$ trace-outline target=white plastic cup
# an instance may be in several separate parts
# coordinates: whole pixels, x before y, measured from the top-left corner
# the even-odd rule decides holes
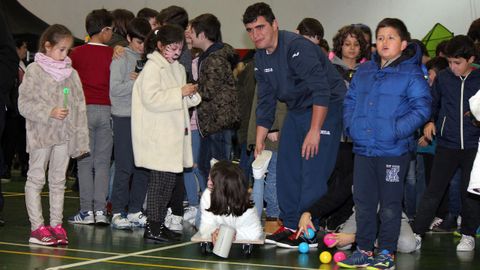
[[[227,225],[221,225],[219,229],[219,233],[215,244],[213,249],[213,253],[223,258],[228,258],[229,253],[231,248],[231,246],[234,240],[236,231],[235,229]]]

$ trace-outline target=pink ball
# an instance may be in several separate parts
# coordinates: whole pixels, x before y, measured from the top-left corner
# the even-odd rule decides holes
[[[339,262],[345,260],[346,258],[346,256],[344,252],[340,251],[339,251],[335,253],[333,258],[335,262]]]
[[[329,247],[334,244],[336,240],[335,239],[333,234],[332,233],[328,233],[330,234],[325,235],[323,239],[324,242],[327,247]]]

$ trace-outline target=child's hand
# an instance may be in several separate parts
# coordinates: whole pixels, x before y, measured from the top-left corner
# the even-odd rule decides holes
[[[125,53],[125,48],[119,45],[116,45],[113,50],[114,51],[113,53],[113,57],[111,58],[115,59],[118,59],[122,57]]]
[[[197,89],[197,84],[193,84],[189,83],[185,85],[181,88],[182,92],[182,96],[184,97],[186,96],[190,96],[194,94],[195,94],[198,88]]]
[[[423,133],[426,138],[427,139],[431,141],[433,140],[433,136],[437,135],[436,134],[435,128],[435,124],[432,122],[428,122],[424,127]]]
[[[424,147],[428,146],[430,142],[429,140],[424,137],[426,136],[421,136],[418,140],[418,145],[422,147]]]
[[[267,134],[267,138],[272,142],[274,142],[278,141],[278,138],[279,132],[272,132]]]
[[[212,244],[215,245],[216,241],[217,241],[219,232],[219,228],[218,228],[212,233],[211,237],[212,235]]]
[[[130,79],[132,80],[136,80],[139,74],[140,73],[135,72],[131,72],[129,75]]]
[[[297,239],[303,232],[307,232],[308,228],[312,228],[315,232],[315,228],[311,220],[311,214],[308,212],[304,212],[301,216],[299,221],[298,228],[298,232],[296,236]]]
[[[333,235],[333,239],[335,239],[335,242],[328,248],[336,247],[334,246],[342,247],[346,246],[355,242],[355,234],[349,233],[334,233]]]
[[[55,119],[61,120],[65,119],[68,114],[68,109],[66,109],[62,107],[56,107],[51,111],[50,116],[51,117]]]

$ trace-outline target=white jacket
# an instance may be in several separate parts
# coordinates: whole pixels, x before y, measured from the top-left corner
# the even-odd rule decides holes
[[[474,194],[480,195],[480,139],[479,141],[479,146],[475,160],[472,168],[469,185],[467,191]],[[470,108],[471,112],[475,117],[477,120],[480,119],[480,89],[476,94],[469,99]]]
[[[211,212],[205,210],[210,208],[211,200],[211,191],[207,188],[202,195],[200,204],[201,212],[201,223],[199,228],[199,232],[202,238],[210,239],[213,232],[223,224],[227,225],[236,229],[236,240],[258,240],[262,235],[262,229],[258,215],[254,207],[250,208],[240,217],[234,217],[233,215],[223,216],[215,215]]]
[[[144,68],[137,79],[133,87],[132,98],[132,142],[135,162],[136,166],[154,170],[178,173],[182,172],[185,167],[192,167],[193,163],[191,140],[190,122],[188,108],[198,105],[202,99],[197,93],[191,97],[182,97],[181,89],[186,83],[186,75],[184,67],[176,61],[170,64],[161,54],[156,51],[147,56],[148,60]]]

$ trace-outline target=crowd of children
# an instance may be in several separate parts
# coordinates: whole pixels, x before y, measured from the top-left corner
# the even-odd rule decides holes
[[[80,209],[67,220],[74,224],[110,224],[115,229],[145,228],[144,239],[155,242],[179,241],[185,220],[198,228],[202,237],[216,240],[221,224],[236,228],[236,239],[261,239],[264,205],[266,242],[285,248],[297,248],[303,241],[316,248],[318,238],[308,239],[302,234],[308,230],[335,232],[335,247],[356,247],[350,256],[337,264],[349,268],[394,269],[396,252],[412,252],[421,248],[422,238],[428,230],[441,231],[457,230],[461,238],[456,251],[474,251],[476,234],[480,224],[479,176],[480,98],[480,72],[477,68],[480,38],[480,19],[472,23],[467,35],[458,35],[439,45],[435,57],[430,59],[422,43],[413,39],[401,19],[385,18],[375,28],[375,46],[371,46],[372,32],[363,23],[341,27],[333,38],[333,49],[329,52],[322,24],[314,18],[306,18],[299,23],[295,33],[278,29],[278,21],[268,4],[256,3],[248,7],[243,15],[243,24],[257,51],[239,62],[238,55],[221,37],[221,23],[214,14],[203,14],[190,21],[184,8],[171,6],[159,12],[145,7],[136,16],[128,10],[93,10],[86,17],[87,43],[73,48],[74,35],[64,26],[55,24],[47,28],[40,38],[34,62],[27,66],[20,60],[9,110],[16,118],[6,129],[22,134],[21,121],[25,121],[28,164],[21,164],[26,175],[25,200],[31,226],[30,243],[42,245],[68,245],[67,231],[62,224],[66,173],[70,158],[77,162],[80,199]],[[48,168],[50,223],[44,222],[40,194],[46,182]],[[231,162],[236,130],[240,134],[241,167]],[[24,59],[26,43],[19,40],[16,45],[19,59]],[[7,170],[11,167],[13,149],[6,158]],[[184,214],[183,201],[186,196],[190,204]],[[106,208],[109,201],[111,205],[111,217]]]

